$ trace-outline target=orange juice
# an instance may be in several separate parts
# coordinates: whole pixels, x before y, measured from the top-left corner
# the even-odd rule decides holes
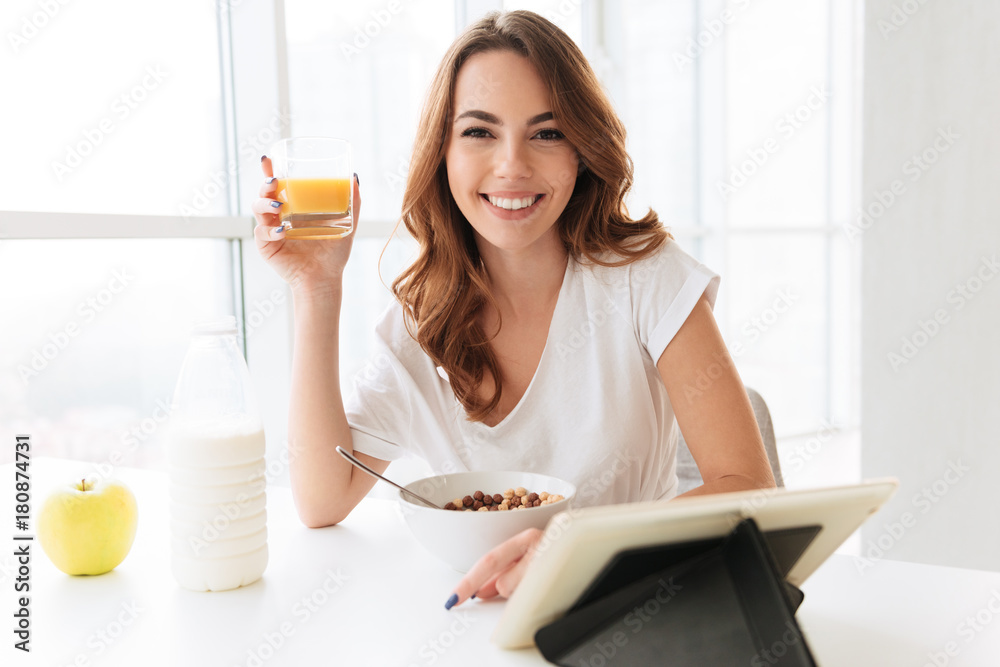
[[[291,225],[286,232],[286,238],[340,238],[350,232],[352,223],[350,207],[352,179],[318,178],[289,178],[277,180],[277,199],[286,203],[281,215],[281,221]]]
[[[277,180],[278,198],[288,205],[288,215],[305,214],[324,214],[345,215],[349,208],[351,193],[351,179],[315,178],[292,178]]]

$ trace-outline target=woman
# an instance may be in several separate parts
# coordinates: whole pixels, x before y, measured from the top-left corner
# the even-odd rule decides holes
[[[705,483],[688,495],[772,487],[774,483],[750,404],[712,315],[719,277],[681,251],[651,210],[641,221],[629,218],[623,202],[633,180],[624,129],[581,52],[563,31],[535,13],[516,11],[488,16],[457,38],[439,68],[421,117],[401,217],[421,248],[417,260],[392,284],[396,300],[376,326],[378,350],[345,407],[339,388],[338,335],[343,273],[352,240],[287,242],[280,227],[270,160],[261,158],[266,181],[254,206],[257,244],[262,256],[290,285],[294,302],[295,340],[289,432],[292,490],[301,519],[314,528],[341,522],[372,487],[374,478],[356,471],[333,450],[339,443],[380,473],[407,449],[441,472],[474,469],[529,469],[574,481],[584,505],[672,498],[676,493],[675,459],[678,426],[682,429]],[[471,597],[508,596],[520,580],[541,533],[533,529],[516,536],[482,558],[460,582],[446,604],[447,609]]]

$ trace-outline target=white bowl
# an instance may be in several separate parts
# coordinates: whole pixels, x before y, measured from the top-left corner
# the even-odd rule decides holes
[[[484,512],[470,512],[429,508],[399,491],[400,509],[411,532],[424,548],[461,573],[467,572],[481,556],[508,539],[529,528],[544,529],[549,520],[558,513],[569,509],[576,490],[575,485],[555,477],[529,472],[484,471],[456,473],[429,477],[409,483],[404,487],[443,507],[447,502],[472,494],[478,490],[493,494],[500,493],[509,488],[523,487],[530,492],[564,495],[565,500],[541,506],[516,510]]]

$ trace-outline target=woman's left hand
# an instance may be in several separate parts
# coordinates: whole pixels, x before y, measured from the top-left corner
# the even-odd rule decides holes
[[[489,599],[498,596],[509,597],[520,582],[535,552],[535,549],[544,532],[534,527],[521,532],[482,556],[457,585],[445,606],[448,609],[467,600],[473,595],[482,599]]]

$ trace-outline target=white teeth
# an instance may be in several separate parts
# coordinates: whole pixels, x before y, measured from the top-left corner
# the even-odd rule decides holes
[[[509,210],[518,210],[533,205],[537,200],[538,196],[532,196],[521,198],[515,198],[513,199],[488,196],[490,203],[495,206]]]

